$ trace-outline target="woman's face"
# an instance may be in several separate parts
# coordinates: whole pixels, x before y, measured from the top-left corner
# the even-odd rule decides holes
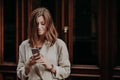
[[[43,17],[44,16],[41,16],[36,18],[37,27],[38,35],[44,35],[45,31],[46,33],[46,28],[45,21]]]

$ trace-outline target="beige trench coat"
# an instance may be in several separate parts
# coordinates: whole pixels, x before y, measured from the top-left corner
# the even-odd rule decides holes
[[[57,40],[54,45],[50,47],[48,42],[46,41],[43,45],[43,46],[40,50],[40,54],[41,54],[46,58],[49,63],[54,65],[54,67],[56,70],[56,74],[53,74],[49,71],[45,69],[43,65],[39,64],[38,63],[32,66],[28,75],[25,75],[25,71],[24,66],[25,64],[32,55],[31,48],[29,43],[28,41],[30,40],[26,40],[21,43],[19,47],[19,59],[17,69],[17,76],[22,80],[27,80],[25,79],[30,80],[62,80],[66,78],[70,75],[70,64],[68,52],[66,45],[61,39],[57,39]]]

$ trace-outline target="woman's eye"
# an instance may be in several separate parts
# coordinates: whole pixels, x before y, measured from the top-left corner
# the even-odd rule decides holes
[[[43,25],[45,24],[40,24]]]
[[[41,25],[45,25],[45,23],[43,22],[41,22]]]

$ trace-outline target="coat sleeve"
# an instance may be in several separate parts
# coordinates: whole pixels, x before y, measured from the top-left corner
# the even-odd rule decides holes
[[[19,58],[17,68],[17,74],[18,78],[22,79],[20,80],[25,80],[28,76],[29,75],[25,75],[25,67],[24,69],[25,61],[24,51],[23,47],[25,46],[21,45],[19,47]]]
[[[54,64],[54,66],[56,70],[56,74],[53,74],[54,77],[59,79],[63,79],[67,78],[70,74],[71,71],[70,68],[71,65],[70,64],[69,56],[66,44],[62,41],[60,43],[59,49],[58,53],[59,51],[58,65],[59,66],[55,66]]]

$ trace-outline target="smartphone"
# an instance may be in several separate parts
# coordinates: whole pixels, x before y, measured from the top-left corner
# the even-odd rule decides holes
[[[39,53],[39,49],[35,48],[30,49],[32,50],[32,54]]]

